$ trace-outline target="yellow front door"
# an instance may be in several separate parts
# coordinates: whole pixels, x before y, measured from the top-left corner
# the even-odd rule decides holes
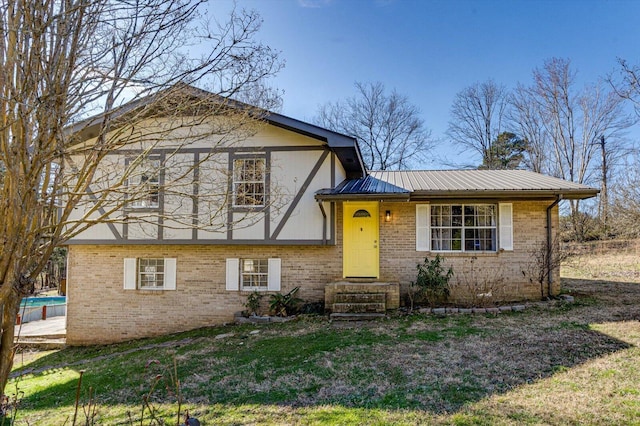
[[[343,271],[344,277],[366,277],[379,278],[379,227],[378,202],[360,202],[356,203],[344,202],[343,237]]]

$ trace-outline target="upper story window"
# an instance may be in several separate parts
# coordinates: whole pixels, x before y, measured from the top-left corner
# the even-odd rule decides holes
[[[129,189],[130,202],[128,203],[128,207],[133,208],[142,208],[155,209],[159,207],[160,179],[159,180],[161,163],[160,159],[145,159],[133,170],[127,182]]]
[[[254,156],[245,158],[236,158],[233,162],[233,203],[234,207],[260,207],[265,205],[265,181],[266,177],[265,168],[265,156]]]

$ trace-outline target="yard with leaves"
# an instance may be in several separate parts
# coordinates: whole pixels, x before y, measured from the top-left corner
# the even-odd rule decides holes
[[[279,424],[640,424],[640,281],[637,274],[625,274],[618,280],[609,274],[605,280],[563,277],[563,291],[576,297],[574,304],[558,301],[530,304],[525,311],[490,315],[390,315],[386,320],[358,323],[329,322],[325,317],[305,317],[283,324],[212,327],[165,337],[99,347],[67,348],[59,351],[33,352],[26,350],[17,356],[8,392],[19,396],[17,424],[57,425],[72,422],[79,371],[83,371],[78,424],[86,424],[82,406],[89,402],[89,388],[95,395],[95,424],[140,424],[143,397],[158,380],[149,400],[166,424],[175,424],[178,407],[173,374],[175,361],[183,401],[181,407],[207,425]],[[576,263],[570,273],[576,277],[579,268]],[[143,424],[150,424],[147,410]]]

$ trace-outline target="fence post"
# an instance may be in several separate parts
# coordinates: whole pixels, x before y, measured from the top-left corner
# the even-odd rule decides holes
[[[47,307],[48,306],[44,305],[42,307],[42,320],[46,320],[47,314]]]

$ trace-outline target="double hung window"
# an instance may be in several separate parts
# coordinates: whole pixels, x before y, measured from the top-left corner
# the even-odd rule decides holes
[[[268,263],[267,259],[241,259],[241,284],[242,290],[266,290],[268,286]]]
[[[159,207],[160,189],[160,170],[161,164],[160,159],[151,159],[149,158],[142,161],[132,172],[127,181],[128,189],[128,195],[130,199],[127,207],[138,209],[156,209]]]
[[[176,290],[176,258],[124,258],[124,290]]]
[[[266,178],[265,167],[265,159],[262,155],[257,157],[237,158],[233,160],[233,203],[234,207],[261,207],[265,205],[265,182]]]
[[[142,289],[148,288],[153,289],[164,288],[164,278],[165,274],[164,265],[164,259],[138,259],[138,287]]]
[[[226,290],[233,291],[279,291],[281,286],[281,258],[228,258],[226,261]]]

